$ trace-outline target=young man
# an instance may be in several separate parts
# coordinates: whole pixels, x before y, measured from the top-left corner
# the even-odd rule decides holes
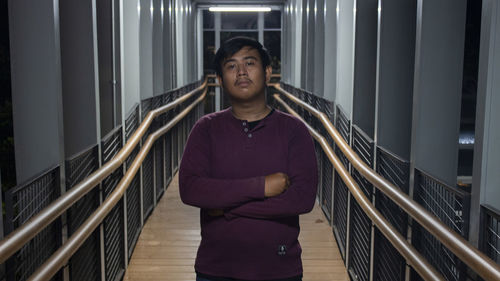
[[[266,103],[266,86],[271,74],[270,59],[266,50],[255,40],[243,37],[236,37],[225,42],[218,51],[215,58],[216,69],[219,82],[228,96],[232,106],[225,110],[204,116],[195,125],[188,139],[179,171],[179,182],[181,199],[185,204],[200,207],[201,239],[195,266],[198,281],[257,280],[302,281],[301,247],[298,241],[299,231],[299,215],[310,211],[314,207],[317,184],[317,167],[313,142],[304,124],[292,116],[270,108]]]

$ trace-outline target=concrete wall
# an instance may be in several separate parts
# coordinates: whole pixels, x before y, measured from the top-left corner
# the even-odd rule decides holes
[[[153,12],[152,7],[152,0],[140,0],[139,36],[140,72],[140,95],[142,100],[153,96],[153,20],[152,16]]]
[[[123,0],[122,4],[121,29],[120,27],[121,41],[121,58],[122,66],[121,71],[123,79],[122,80],[122,90],[124,114],[130,112],[135,105],[140,102],[141,98],[140,93],[141,86],[140,81],[140,73],[141,69],[140,62],[140,51],[139,44],[140,40],[139,35],[139,15],[138,6],[140,0]]]
[[[324,58],[324,98],[329,100],[334,101],[336,97],[337,87],[337,77],[338,73],[337,68],[337,12],[337,6],[338,0],[326,0],[324,10],[325,14],[324,18],[325,22],[325,39],[324,37],[325,44],[324,49],[325,53]]]
[[[97,55],[96,12],[95,0],[69,0],[60,2],[60,35],[62,70],[62,84],[64,123],[65,154],[70,157],[97,143],[99,136],[99,97]]]
[[[354,124],[361,128],[369,137],[373,138],[374,134],[375,116],[376,77],[377,55],[377,44],[378,11],[377,13],[378,4],[378,0],[356,0],[355,44],[354,85],[353,92],[353,119]]]
[[[152,21],[153,29],[152,45],[153,51],[152,55],[153,71],[153,95],[159,95],[165,92],[164,86],[164,82],[163,45],[163,27],[164,27],[163,23],[165,10],[164,11],[163,0],[153,0],[153,11],[152,15],[153,17]]]
[[[462,83],[466,10],[466,0],[445,0],[427,1],[419,0],[418,4],[414,90],[413,107],[412,158],[416,167],[429,173],[453,187],[456,183],[458,154],[458,144]]]
[[[338,14],[337,53],[337,69],[338,71],[336,102],[344,111],[352,121],[352,113],[354,62],[354,57],[355,11],[355,0],[338,0]]]
[[[474,153],[473,175],[471,203],[471,220],[470,229],[480,229],[480,213],[481,205],[488,205],[500,211],[500,175],[498,172],[500,169],[500,131],[498,127],[500,99],[498,92],[500,85],[500,56],[496,55],[500,52],[500,6],[498,1],[484,0],[483,5],[481,32],[481,43],[478,82],[478,88],[476,114],[476,122]],[[473,243],[477,245],[479,240],[479,233],[475,232],[471,232],[470,238]]]
[[[61,66],[58,11],[60,2],[52,0],[29,1],[25,0],[10,0],[8,4],[9,10],[9,21],[12,93],[15,155],[16,159],[16,172],[18,185],[45,170],[59,164],[64,157],[61,72]]]
[[[378,144],[409,161],[410,155],[411,132],[412,116],[413,83],[415,56],[416,0],[382,0],[380,15],[379,42],[379,52],[377,102],[377,124],[376,139]]]

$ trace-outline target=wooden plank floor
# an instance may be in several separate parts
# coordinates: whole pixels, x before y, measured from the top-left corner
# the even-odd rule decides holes
[[[172,181],[168,189],[147,221],[140,236],[123,281],[132,281],[162,280],[175,281],[195,281],[194,264],[197,248],[200,241],[199,209],[185,205],[180,200],[178,189],[178,180],[176,175]],[[312,213],[300,216],[301,232],[299,238],[303,251],[302,256],[304,271],[303,281],[331,281],[348,280],[348,276],[334,238],[332,234],[331,229],[317,203]]]

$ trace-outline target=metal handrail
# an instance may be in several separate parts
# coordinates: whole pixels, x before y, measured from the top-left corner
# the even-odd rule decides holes
[[[54,276],[68,261],[71,257],[102,222],[107,215],[115,206],[123,196],[136,174],[155,141],[161,136],[167,132],[181,120],[199,103],[205,98],[207,90],[206,87],[202,94],[190,105],[164,126],[149,135],[149,136],[143,144],[139,152],[125,174],[122,178],[113,192],[108,197],[85,221],[53,255],[30,276],[29,280],[48,280]]]
[[[359,171],[361,175],[381,191],[435,237],[460,259],[483,278],[486,280],[500,280],[500,266],[493,261],[488,257],[470,244],[465,239],[443,223],[431,213],[418,204],[394,185],[378,174],[361,160],[358,155],[354,152],[341,136],[325,114],[319,111],[281,88],[279,84],[272,84],[274,87],[292,101],[304,108],[321,121],[327,131],[341,150],[351,163],[355,169]]]
[[[287,111],[302,121],[306,126],[311,134],[321,146],[336,170],[356,200],[364,211],[376,225],[382,233],[415,270],[426,280],[446,280],[399,232],[392,226],[378,210],[374,208],[370,201],[361,190],[359,186],[340,161],[324,137],[318,133],[281,99],[277,93],[273,97],[285,107]]]
[[[149,112],[139,127],[131,137],[124,147],[116,154],[114,158],[105,164],[82,181],[57,199],[21,226],[12,232],[2,240],[0,242],[0,263],[3,263],[35,236],[68,209],[76,202],[85,195],[104,179],[113,172],[124,162],[134,149],[151,124],[154,118],[177,106],[191,97],[198,92],[206,87],[207,83],[206,78],[202,85],[172,102],[166,105]]]

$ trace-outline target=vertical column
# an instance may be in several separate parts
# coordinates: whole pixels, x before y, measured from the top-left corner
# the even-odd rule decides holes
[[[355,16],[355,0],[338,0],[337,12],[338,20],[338,25],[337,32],[338,37],[337,42],[337,68],[338,72],[336,102],[343,110],[349,119],[351,119],[352,113],[353,82],[354,70],[354,36],[355,32],[354,28]]]
[[[456,186],[458,148],[463,64],[466,12],[466,0],[443,0],[429,1],[419,0],[417,6],[417,31],[416,42],[413,108],[412,143],[411,159],[415,168],[422,169],[450,186]]]
[[[300,81],[300,88],[307,89],[307,81],[308,77],[307,72],[308,40],[308,36],[309,32],[308,27],[309,23],[308,16],[309,18],[308,11],[308,4],[309,0],[301,0],[299,3],[299,13],[301,14],[302,20],[301,25],[298,26],[302,30],[301,37],[300,45],[301,61],[301,66],[305,69],[299,69]]]
[[[196,13],[197,23],[196,35],[197,53],[197,79],[202,79],[204,74],[203,73],[203,51],[204,53],[203,46],[203,40],[204,42],[203,33],[203,12],[201,9],[197,9]]]
[[[257,23],[258,27],[258,40],[263,46],[264,44],[264,12],[258,12],[258,19]]]
[[[281,65],[281,80],[287,83],[290,83],[290,62],[291,56],[289,55],[291,47],[291,43],[290,36],[291,38],[290,29],[290,3],[291,2],[287,1],[284,6],[282,13],[282,20],[281,24],[282,28],[281,45],[281,52],[282,56]]]
[[[115,94],[115,90],[116,81],[114,75],[115,70],[114,67],[114,59],[113,6],[112,1],[96,1],[97,32],[98,64],[99,69],[98,73],[99,93],[100,99],[101,135],[104,136],[117,126],[120,122],[121,116],[117,117],[117,97]]]
[[[415,45],[416,1],[410,0],[382,0],[380,8],[379,39],[377,72],[377,98],[375,139],[378,145],[383,147],[406,160],[410,159],[411,128],[414,66],[415,60]]]
[[[500,52],[500,6],[498,1],[483,0],[483,6],[481,30],[481,43],[479,67],[477,101],[476,114],[476,122],[474,152],[473,175],[471,207],[471,220],[470,229],[475,230],[480,229],[480,205],[486,205],[500,211],[500,176],[498,172],[500,168],[500,132],[498,129],[498,120],[500,120],[500,114],[497,109],[500,107],[500,98],[498,94],[498,90],[500,86],[500,56],[496,55]],[[479,235],[483,230],[478,231],[470,231],[470,238],[471,242],[478,246]]]
[[[173,80],[172,75],[174,62],[172,52],[172,29],[173,25],[172,8],[172,0],[163,0],[163,5],[164,9],[162,22],[163,26],[162,31],[163,29],[163,47],[162,49],[163,53],[162,57],[164,81],[163,87],[163,91],[165,92],[173,88]]]
[[[324,58],[324,69],[323,73],[324,81],[324,98],[334,102],[337,90],[337,51],[337,6],[338,0],[330,1],[326,0],[324,3],[324,49],[325,53]]]
[[[12,92],[15,152],[17,181],[20,185],[34,176],[49,168],[63,163],[64,157],[63,123],[62,108],[61,64],[59,34],[59,2],[50,0],[34,1],[19,1],[9,1],[9,20]]]
[[[324,97],[324,88],[323,90],[324,82],[323,80],[324,76],[325,48],[325,22],[324,16],[325,0],[314,0],[314,26],[315,30],[314,45],[314,85],[313,87],[315,95]]]
[[[219,49],[221,44],[220,40],[221,24],[221,13],[216,13],[214,14],[215,18],[215,45],[217,51]],[[221,92],[220,87],[216,87],[215,90],[215,111],[220,111],[221,109],[221,98],[222,93]]]
[[[164,79],[163,58],[163,36],[164,32],[163,28],[164,8],[163,0],[153,0],[152,13],[152,43],[153,53],[152,51],[153,74],[153,95],[160,95],[164,93],[164,84],[163,77]]]
[[[141,70],[138,66],[140,63],[140,50],[139,23],[141,7],[140,6],[140,0],[136,0],[132,1],[122,1],[122,14],[120,19],[121,23],[120,32],[121,44],[120,42],[121,54],[121,76],[123,77],[122,90],[122,98],[124,106],[123,112],[126,113],[130,112],[136,104],[140,102],[141,98],[140,96],[141,84],[140,78]]]
[[[139,58],[140,66],[140,96],[142,100],[153,96],[153,32],[152,15],[153,13],[152,0],[140,0],[139,37],[140,54]]]
[[[371,0],[357,0],[356,6],[355,29],[355,48],[354,71],[353,106],[353,123],[361,129],[371,138],[373,138],[374,132],[375,106],[376,73],[377,51],[377,9],[378,5],[377,1]]]
[[[62,88],[64,111],[65,154],[70,157],[100,142],[99,118],[100,112],[98,108],[99,100],[97,44],[97,35],[94,29],[96,25],[95,8],[91,0],[85,1],[64,1],[60,3],[61,43],[62,78]]]
[[[293,85],[298,88],[301,86],[301,73],[304,71],[301,71],[302,63],[302,36],[303,30],[302,4],[302,0],[295,0],[291,8],[292,8],[291,18],[293,19],[293,23],[292,40],[293,41],[292,48],[293,46],[291,57],[292,55],[292,77]]]
[[[178,58],[178,62],[176,65],[176,87],[182,86],[184,82],[183,78],[184,70],[184,66],[185,68],[183,57],[184,59],[184,52],[183,39],[184,37],[182,32],[183,22],[183,18],[182,14],[184,9],[182,0],[174,1],[175,5],[175,21],[176,23],[175,28],[176,32],[175,36],[176,40],[175,48],[176,52],[175,56]]]

